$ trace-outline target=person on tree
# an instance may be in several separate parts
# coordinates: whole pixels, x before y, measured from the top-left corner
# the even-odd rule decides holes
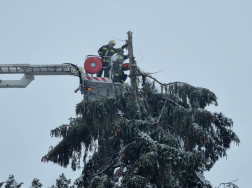
[[[110,65],[110,57],[119,52],[119,51],[124,49],[127,45],[127,43],[120,48],[117,49],[113,47],[117,44],[116,43],[115,40],[110,40],[108,45],[103,45],[103,46],[99,48],[98,53],[100,55],[102,62],[102,67],[106,67],[104,68],[103,68],[97,73],[97,77],[101,77],[104,69],[104,77],[109,77],[109,72],[110,68],[109,63]],[[109,57],[107,57],[108,55]]]
[[[123,64],[123,63],[128,57],[128,55],[123,55],[124,51],[122,50],[121,49],[115,57],[114,56],[113,65],[112,71],[113,77],[113,82],[115,82],[124,83],[127,78],[127,74],[124,73],[124,71],[129,70],[129,64],[127,63]]]

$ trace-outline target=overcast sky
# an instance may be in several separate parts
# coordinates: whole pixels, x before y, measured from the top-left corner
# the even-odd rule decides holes
[[[98,49],[114,37],[123,40],[127,38],[127,31],[131,30],[133,34],[134,55],[139,67],[147,72],[164,71],[155,75],[158,80],[165,83],[176,81],[186,82],[194,86],[208,88],[217,95],[219,107],[207,107],[212,111],[221,112],[234,120],[234,130],[242,141],[239,147],[233,144],[228,152],[228,158],[219,160],[210,172],[205,173],[206,178],[216,187],[223,182],[229,182],[238,179],[237,184],[243,188],[251,188],[252,161],[251,141],[252,101],[252,75],[251,55],[252,49],[252,0],[246,0],[156,0],[124,0],[94,0],[90,1],[82,0],[0,0],[0,64],[16,64],[20,63],[35,64],[58,64],[69,62],[83,66],[86,54],[96,54]],[[78,78],[71,76],[37,76],[33,82],[25,89],[0,89],[0,182],[7,180],[9,174],[14,174],[17,182],[24,182],[23,187],[28,187],[31,183],[33,178],[39,178],[45,188],[55,184],[55,180],[63,172],[72,182],[81,174],[81,170],[74,172],[69,168],[65,168],[49,163],[41,163],[41,157],[48,153],[49,146],[55,146],[60,139],[50,138],[50,130],[67,123],[69,118],[75,116],[75,105],[82,100],[83,96],[79,93],[75,94],[74,90],[78,87]],[[0,75],[0,79],[19,79],[23,75]],[[125,43],[117,40],[116,48],[121,46]]]

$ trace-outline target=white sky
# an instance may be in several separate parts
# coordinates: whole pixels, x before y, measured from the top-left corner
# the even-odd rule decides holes
[[[180,1],[162,0],[157,1],[149,0],[129,0],[125,1],[117,0],[98,1],[74,0],[70,1],[64,0],[0,0],[0,64],[15,64],[19,63],[38,64],[58,64],[69,62],[83,66],[86,54],[96,54],[99,47],[105,44],[114,37],[121,39],[127,39],[127,31],[131,30],[133,34],[134,53],[139,67],[148,72],[164,71],[155,75],[158,80],[164,82],[183,81],[195,86],[208,88],[218,96],[219,107],[210,107],[209,110],[220,112],[234,120],[234,130],[242,140],[239,147],[233,144],[228,152],[228,160],[224,159],[219,160],[211,171],[205,174],[214,187],[221,183],[239,179],[237,183],[242,188],[250,188],[252,170],[251,133],[252,109],[251,63],[252,39],[252,0],[204,0]],[[73,181],[81,174],[81,170],[73,173],[70,168],[65,169],[51,163],[40,163],[41,157],[46,154],[50,146],[54,146],[60,139],[50,138],[50,130],[68,122],[68,118],[75,116],[75,105],[83,99],[81,93],[75,94],[74,90],[78,87],[78,78],[67,76],[37,76],[33,82],[25,89],[0,89],[0,182],[7,180],[9,174],[14,174],[17,181],[26,183],[21,187],[28,187],[31,183],[33,178],[39,178],[45,188],[55,184],[55,180],[62,172]],[[14,79],[19,78],[23,75],[0,75],[0,79]],[[116,47],[123,45],[123,41],[117,41]]]

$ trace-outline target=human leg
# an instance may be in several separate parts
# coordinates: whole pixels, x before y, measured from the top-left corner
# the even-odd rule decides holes
[[[127,74],[125,74],[123,73],[120,77],[120,82],[123,83],[124,83],[127,78]]]
[[[103,72],[103,69],[102,69],[97,73],[97,77],[101,77]]]

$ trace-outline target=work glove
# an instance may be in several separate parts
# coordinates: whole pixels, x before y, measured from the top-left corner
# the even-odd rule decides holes
[[[126,44],[124,45],[127,50],[128,46],[128,40],[125,41]]]
[[[126,48],[127,49],[128,44],[126,44],[122,46],[122,49]]]
[[[126,63],[122,64],[122,67],[127,68],[129,68],[129,63]]]

